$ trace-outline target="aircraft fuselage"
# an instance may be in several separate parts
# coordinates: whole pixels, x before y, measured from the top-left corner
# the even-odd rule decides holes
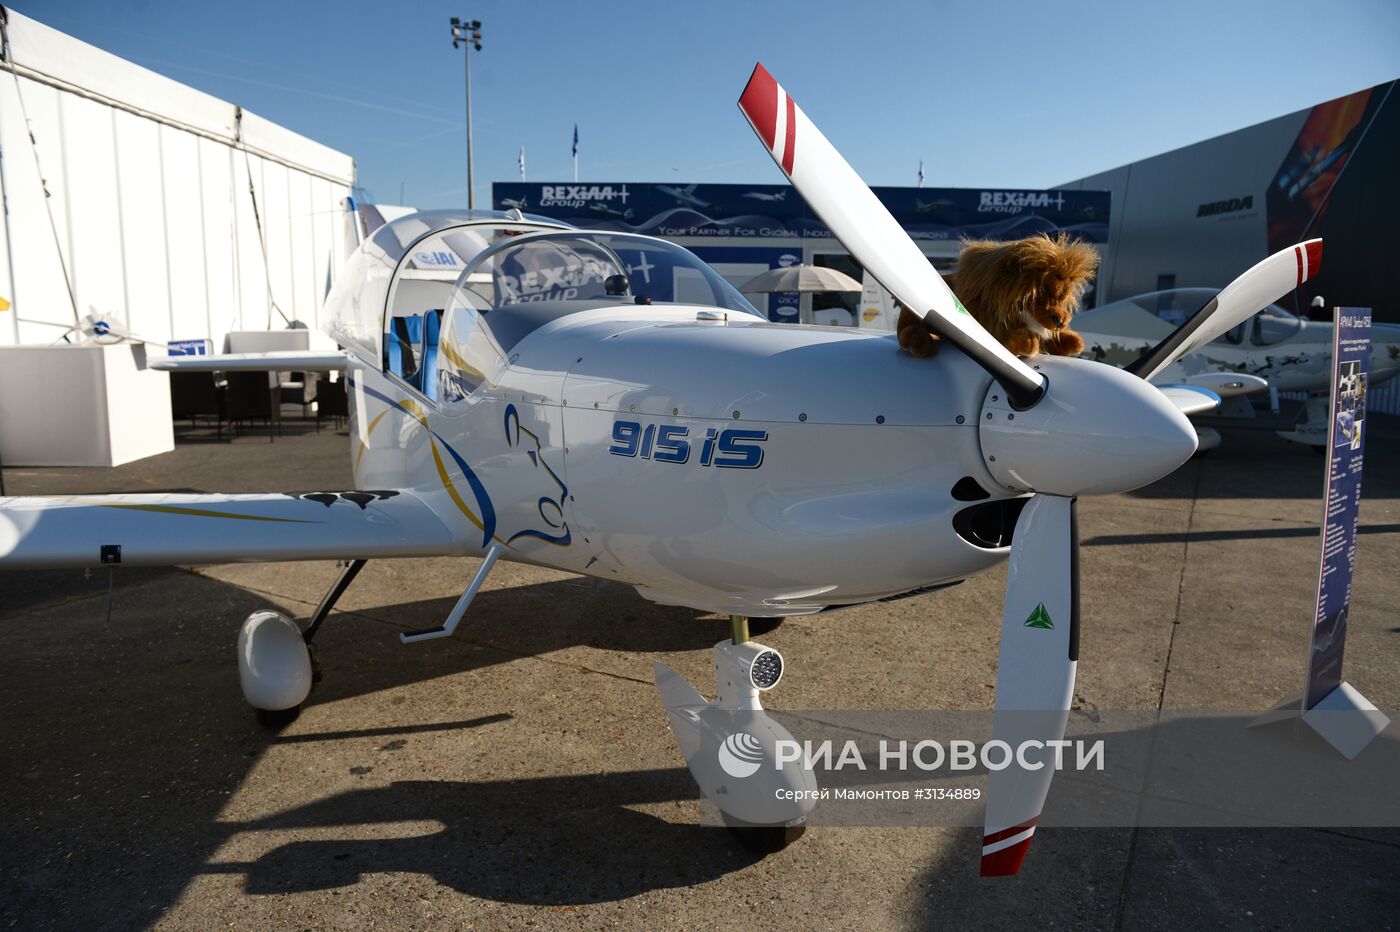
[[[955,514],[973,507],[994,507],[1011,496],[986,472],[977,434],[977,419],[991,381],[981,369],[951,347],[933,361],[899,353],[892,334],[768,323],[737,314],[676,305],[592,310],[557,319],[521,340],[505,367],[463,400],[437,406],[391,375],[358,363],[352,370],[352,434],[357,488],[410,487],[461,533],[464,553],[481,554],[494,542],[506,547],[505,557],[632,584],[651,600],[752,616],[808,613],[832,605],[856,603],[958,580],[1000,562],[1009,552],[955,527]],[[953,487],[967,477],[990,496],[992,505],[954,496]]]

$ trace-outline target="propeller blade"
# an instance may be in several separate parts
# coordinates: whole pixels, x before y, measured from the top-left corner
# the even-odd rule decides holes
[[[851,167],[762,65],[758,64],[738,102],[740,108],[781,169],[818,216],[861,265],[905,306],[923,314],[924,326],[953,343],[990,373],[1020,409],[1034,404],[1044,392],[1044,378],[1011,353],[969,314],[920,250]]]
[[[1072,698],[1077,664],[1079,627],[1076,499],[1037,493],[1022,510],[1014,532],[1005,599],[993,734],[1015,751],[1028,741],[1048,742],[1062,739]],[[1051,752],[1029,759],[1030,763],[1045,761],[1039,769],[1022,768],[1015,757],[1005,769],[989,771],[981,867],[982,876],[1016,875],[1033,836],[1054,772]]]
[[[1229,284],[1216,296],[1143,356],[1124,368],[1144,379],[1149,379],[1178,359],[1198,349],[1251,317],[1319,272],[1322,258],[1322,239],[1312,239],[1280,251],[1258,263]]]

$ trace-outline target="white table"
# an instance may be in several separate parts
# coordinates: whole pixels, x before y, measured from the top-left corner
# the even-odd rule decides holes
[[[122,343],[105,345],[0,346],[0,460],[6,466],[115,466],[174,449],[168,374],[145,367],[145,347],[136,344]]]

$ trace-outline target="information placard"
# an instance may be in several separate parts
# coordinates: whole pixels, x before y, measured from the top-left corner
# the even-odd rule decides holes
[[[1341,685],[1346,626],[1352,586],[1363,461],[1363,441],[1372,316],[1370,308],[1335,308],[1334,317],[1333,365],[1327,463],[1316,607],[1303,700],[1303,711],[1311,709]]]

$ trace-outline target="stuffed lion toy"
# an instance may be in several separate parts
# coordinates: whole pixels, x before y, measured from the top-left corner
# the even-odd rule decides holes
[[[1008,242],[972,241],[964,243],[951,287],[972,316],[1011,352],[1025,357],[1041,353],[1066,356],[1078,355],[1085,348],[1082,338],[1068,327],[1079,301],[1097,269],[1098,251],[1061,233],[1054,238],[1044,234]],[[936,354],[938,337],[925,328],[920,317],[902,306],[897,327],[899,345],[918,358]]]

